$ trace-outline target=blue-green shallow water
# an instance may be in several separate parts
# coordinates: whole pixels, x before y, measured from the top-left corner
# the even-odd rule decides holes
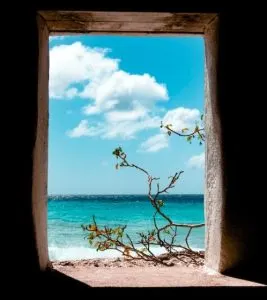
[[[94,248],[89,246],[88,241],[84,238],[85,234],[81,228],[81,224],[90,224],[92,215],[95,215],[98,224],[111,226],[122,225],[127,225],[126,231],[136,242],[137,238],[136,232],[144,231],[153,227],[152,217],[154,210],[145,195],[66,195],[62,196],[48,196],[48,232],[49,254],[51,260],[80,259],[100,257],[113,257],[119,254],[114,251],[97,252]],[[165,195],[161,198],[165,201],[164,212],[172,218],[175,222],[184,223],[199,223],[204,222],[204,218],[203,195]],[[200,228],[192,231],[189,242],[191,247],[197,249],[204,249],[204,228]],[[179,229],[179,237],[178,241],[182,241],[187,231]],[[155,252],[161,252],[155,249]]]

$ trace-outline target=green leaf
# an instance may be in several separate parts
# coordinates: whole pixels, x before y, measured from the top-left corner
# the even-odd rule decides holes
[[[112,153],[114,155],[118,158],[118,157],[122,152],[123,154],[123,151],[121,147],[119,147],[115,149]]]
[[[203,120],[204,114],[201,115],[201,120]]]
[[[148,250],[145,248],[141,248],[140,251],[142,252],[146,252]]]
[[[88,226],[90,231],[96,231],[97,229],[96,225],[92,224],[91,224]]]
[[[183,134],[184,132],[190,130],[187,128],[183,128],[182,131]]]
[[[157,203],[159,207],[162,207],[164,204],[163,200],[157,200]]]
[[[95,237],[94,233],[93,232],[89,234],[88,238],[89,240],[93,240]]]
[[[118,235],[118,237],[122,237],[123,236],[123,232],[122,228],[119,228]]]

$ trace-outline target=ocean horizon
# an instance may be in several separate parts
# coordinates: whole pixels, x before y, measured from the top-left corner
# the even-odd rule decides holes
[[[49,194],[48,199],[48,236],[49,256],[50,260],[60,260],[83,259],[98,258],[119,257],[120,253],[114,250],[98,251],[89,244],[86,238],[86,234],[81,227],[82,224],[91,224],[93,214],[98,224],[102,226],[106,225],[111,227],[122,225],[127,225],[126,231],[131,237],[136,244],[138,238],[137,232],[146,231],[154,227],[152,218],[154,210],[145,194],[121,194],[117,195],[107,194],[103,195],[99,194],[92,195],[80,194],[69,194],[65,195],[55,194]],[[160,196],[165,203],[163,211],[172,218],[175,222],[186,223],[204,223],[204,194],[168,194]],[[193,230],[190,236],[189,243],[193,249],[204,250],[204,228],[198,228]],[[187,230],[180,228],[178,241],[183,243]],[[156,254],[162,253],[162,249],[155,247],[151,250]],[[160,218],[159,223],[165,224]]]

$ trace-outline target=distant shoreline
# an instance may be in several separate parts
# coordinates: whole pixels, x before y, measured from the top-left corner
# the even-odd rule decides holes
[[[81,227],[82,224],[90,224],[92,221],[92,215],[96,217],[99,226],[105,226],[113,227],[127,225],[126,231],[132,238],[134,243],[138,242],[139,237],[138,232],[146,232],[153,228],[153,208],[149,201],[147,195],[93,195],[79,196],[75,195],[61,196],[51,196],[46,200],[48,208],[48,235],[49,255],[51,259],[58,259],[62,260],[99,258],[103,253],[98,252],[94,249],[92,254],[86,236],[87,232],[84,232]],[[204,222],[204,197],[201,195],[167,195],[161,197],[165,204],[165,212],[171,216],[177,222],[195,224]],[[200,228],[193,231],[190,237],[190,247],[199,249],[204,248],[204,228]],[[178,241],[183,242],[187,233],[187,229],[181,228]],[[164,220],[160,219],[157,221],[163,225]],[[110,257],[110,253],[105,252],[106,256]]]
[[[68,196],[81,196],[79,197],[88,196],[147,196],[147,194],[49,194],[46,196],[50,197],[54,197],[61,196],[61,197]],[[204,194],[174,194],[168,193],[170,194],[163,195],[163,197],[166,196],[204,196]]]
[[[148,266],[153,266],[157,265],[162,267],[164,265],[159,264],[155,264],[155,262],[142,260],[128,259],[122,256],[118,257],[114,257],[106,258],[108,257],[98,258],[77,259],[69,260],[51,260],[52,267],[63,266],[70,266],[74,267],[81,266],[107,267],[126,267],[137,266],[141,267]],[[202,253],[203,257],[195,258],[196,263],[192,263],[192,260],[187,256],[185,251],[181,250],[178,259],[173,257],[174,258],[169,258],[166,252],[161,253],[160,255],[155,255],[158,257],[168,257],[164,262],[169,264],[169,266],[179,265],[188,266],[199,267],[204,265],[204,259],[205,251],[201,250],[196,252]]]

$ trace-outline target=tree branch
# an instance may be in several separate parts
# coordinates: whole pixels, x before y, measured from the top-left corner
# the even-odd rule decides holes
[[[82,225],[83,229],[89,231],[88,240],[90,241],[97,240],[97,250],[104,251],[110,249],[116,250],[123,254],[123,256],[133,259],[141,259],[166,265],[166,256],[163,255],[157,256],[151,251],[150,246],[158,246],[163,247],[167,250],[168,258],[172,256],[183,261],[182,256],[190,258],[193,262],[197,263],[195,257],[203,258],[203,255],[191,249],[188,240],[193,229],[205,226],[205,223],[195,224],[183,224],[173,222],[171,218],[164,213],[161,208],[164,204],[163,200],[158,199],[161,194],[168,193],[169,189],[174,188],[176,183],[180,178],[183,171],[177,172],[172,176],[169,177],[170,181],[162,190],[157,182],[157,190],[155,194],[152,194],[152,188],[153,182],[159,180],[159,178],[151,176],[149,172],[143,168],[135,164],[127,162],[127,156],[120,147],[114,150],[113,153],[121,162],[116,164],[116,168],[123,167],[127,167],[134,168],[143,173],[147,176],[148,184],[148,198],[155,210],[153,217],[154,229],[147,234],[139,232],[140,240],[134,244],[130,236],[126,233],[126,237],[129,243],[124,242],[123,237],[125,234],[126,225],[115,228],[109,228],[104,225],[104,230],[100,229],[97,224],[94,215],[93,218],[93,224],[88,226]],[[189,229],[185,238],[186,247],[180,244],[176,244],[176,238],[178,234],[178,228],[187,228]],[[166,128],[172,132],[182,136],[191,136],[197,133],[202,139],[204,136],[201,132],[203,129],[198,128],[190,134],[181,134],[171,129],[167,126]],[[158,226],[156,217],[159,216],[168,223],[160,227]],[[161,233],[169,234],[170,242],[168,242],[166,238],[162,238]],[[144,246],[144,251],[137,249],[135,245],[140,245]],[[175,249],[183,249],[183,254]],[[169,228],[173,232],[169,233]],[[135,256],[130,254],[135,252]]]

